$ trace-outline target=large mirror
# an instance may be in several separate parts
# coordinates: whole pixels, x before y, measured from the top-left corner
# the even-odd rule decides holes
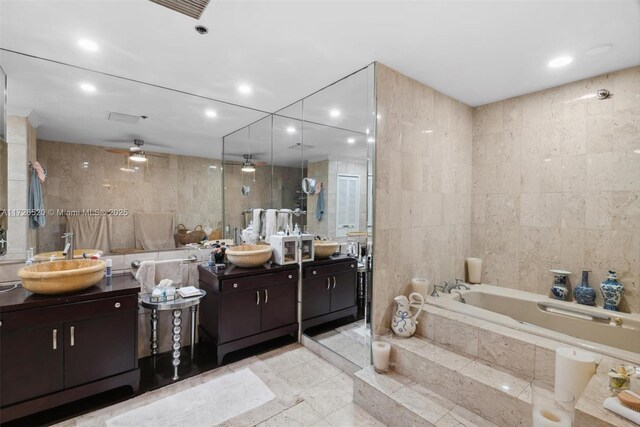
[[[222,136],[255,121],[255,138],[260,138],[260,120],[266,113],[172,90],[8,52],[1,51],[0,59],[11,88],[8,99],[9,147],[17,152],[8,154],[13,161],[3,171],[0,181],[0,200],[6,200],[5,183],[9,182],[9,209],[43,208],[45,214],[41,219],[18,216],[3,217],[3,228],[8,228],[8,253],[3,259],[23,260],[31,247],[37,259],[60,255],[65,241],[60,237],[67,231],[73,231],[76,251],[97,250],[112,254],[174,249],[202,239],[203,233],[189,233],[202,228],[207,238],[222,239]],[[42,197],[42,204],[29,205],[28,197],[35,184]],[[6,147],[3,143],[0,159],[5,159]],[[259,141],[255,141],[254,153],[259,152]]]
[[[300,299],[300,328],[304,345],[328,348],[347,371],[349,366],[362,367],[368,364],[370,330],[369,323],[371,292],[371,274],[373,183],[372,167],[375,118],[373,75],[373,67],[368,67],[317,92],[263,119],[236,131],[224,138],[224,212],[226,237],[233,239],[238,243],[268,243],[273,246],[282,240],[270,237],[275,234],[295,234],[299,229],[301,245],[300,255],[272,259],[276,263],[298,262],[301,268]],[[306,255],[305,242],[314,241],[315,255]],[[264,214],[270,209],[277,220],[270,225]],[[272,249],[279,253],[291,253],[285,247]]]

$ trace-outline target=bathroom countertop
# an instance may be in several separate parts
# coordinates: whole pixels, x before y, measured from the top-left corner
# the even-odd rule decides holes
[[[297,264],[279,265],[268,262],[259,267],[249,268],[244,268],[228,263],[226,265],[226,269],[218,270],[217,271],[205,264],[199,264],[198,269],[200,274],[215,276],[219,280],[241,277],[251,276],[268,273],[274,273],[282,271],[295,270],[298,268]]]
[[[123,274],[119,275],[115,275],[111,278],[104,278],[97,284],[80,292],[66,294],[50,295],[42,295],[32,293],[21,287],[0,294],[0,313],[46,306],[84,301],[94,299],[98,295],[105,293],[109,293],[113,296],[119,296],[139,292],[140,286],[130,274]]]

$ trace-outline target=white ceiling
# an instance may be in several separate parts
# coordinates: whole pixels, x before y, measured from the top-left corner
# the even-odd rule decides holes
[[[473,106],[640,64],[640,0],[541,1],[432,1],[364,0],[338,1],[324,0],[271,1],[213,0],[199,22],[146,0],[0,0],[0,47],[268,111],[275,111],[376,60]],[[87,77],[77,70],[51,65],[35,65],[19,61],[3,51],[0,62],[9,74],[10,92],[18,107],[33,108],[43,121],[42,137],[90,143],[94,140],[140,137],[151,142],[169,141],[166,151],[179,150],[188,154],[214,156],[220,149],[218,138],[261,117],[259,113],[217,105],[225,120],[206,121],[201,113],[212,101],[179,95],[94,75],[98,89],[92,100],[101,99],[98,106],[91,105],[77,90],[77,79]],[[146,122],[128,132],[126,125],[109,134],[103,120],[107,111],[155,115],[157,128]],[[576,60],[566,68],[549,69],[546,62],[559,55],[572,55]],[[323,117],[341,101],[337,94],[335,103],[327,96],[316,107],[315,117]],[[89,38],[100,44],[99,52],[87,53],[76,46],[79,38]],[[587,56],[586,50],[602,44],[613,44],[613,49],[601,55]],[[254,88],[252,95],[237,94],[236,86],[246,82]],[[209,35],[201,36],[193,30],[196,23],[209,27]]]

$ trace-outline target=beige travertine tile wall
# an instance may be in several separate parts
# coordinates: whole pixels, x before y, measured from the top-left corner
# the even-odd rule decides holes
[[[616,270],[626,290],[620,310],[640,313],[640,66],[475,108],[473,114],[473,215],[471,241],[473,255],[484,259],[483,282],[547,295],[552,282],[551,267],[571,270],[570,284],[579,285],[582,269],[591,270],[590,285],[597,289],[608,269]],[[602,88],[608,89],[614,94],[604,101],[594,98],[595,92]],[[599,306],[602,300],[597,290]]]
[[[352,160],[348,161],[338,160],[323,160],[325,161],[312,162],[308,163],[309,176],[316,179],[317,184],[323,183],[325,206],[325,212],[320,222],[315,216],[317,207],[318,195],[312,195],[308,197],[308,205],[307,228],[309,233],[343,242],[347,241],[346,237],[336,238],[336,231],[337,178],[338,174],[356,175],[360,177],[359,226],[359,231],[366,231],[367,222],[367,165],[366,160],[359,162]]]
[[[376,64],[377,126],[375,175],[376,178],[374,250],[374,291],[373,323],[376,334],[389,328],[394,296],[402,293],[408,288],[411,278],[416,276],[428,278],[431,282],[450,281],[464,275],[464,258],[470,255],[472,123],[472,109],[464,104],[438,92],[381,64]]]
[[[49,172],[43,187],[45,209],[129,209],[129,216],[113,217],[112,248],[133,248],[135,244],[133,225],[133,212],[174,212],[176,224],[182,223],[190,228],[199,224],[204,227],[209,226],[214,229],[221,227],[222,211],[221,166],[219,160],[177,155],[170,155],[166,158],[153,157],[149,159],[148,166],[130,163],[130,167],[139,166],[141,170],[132,174],[119,169],[127,167],[126,156],[107,152],[105,147],[45,140],[38,140],[38,159]],[[65,217],[48,216],[46,228],[38,230],[39,242],[37,252],[61,249],[61,235],[66,227]],[[84,161],[88,162],[88,168],[83,168]]]

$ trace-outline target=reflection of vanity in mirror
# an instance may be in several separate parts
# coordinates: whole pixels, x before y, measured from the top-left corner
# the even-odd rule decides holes
[[[6,97],[7,79],[3,69],[0,66],[0,171],[7,171],[8,154],[6,127]],[[7,218],[6,214],[8,195],[7,190],[8,174],[0,173],[0,257],[6,254],[6,240]]]

